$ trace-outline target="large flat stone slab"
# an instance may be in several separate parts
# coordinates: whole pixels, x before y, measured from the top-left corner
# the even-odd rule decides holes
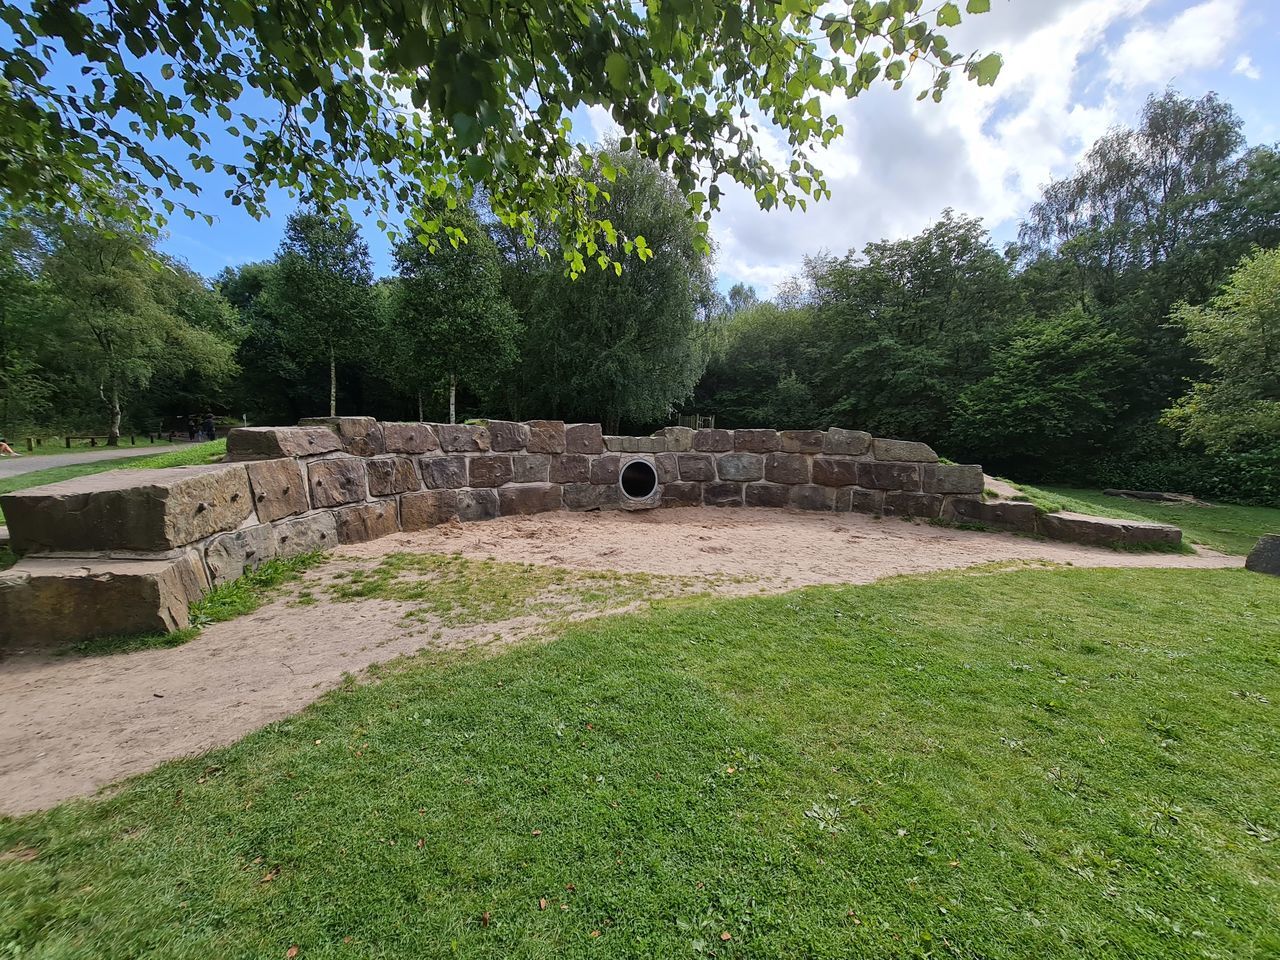
[[[1183,532],[1177,527],[1155,523],[1105,518],[1067,512],[1040,515],[1037,521],[1037,532],[1051,539],[1088,545],[1114,547],[1149,547],[1168,548],[1180,546]]]
[[[311,456],[341,451],[343,447],[340,439],[335,432],[326,427],[316,426],[300,426],[296,427],[243,427],[231,429],[227,439],[227,461],[239,461]]]
[[[184,546],[209,535],[238,528],[254,512],[246,468],[239,463],[157,469],[110,471],[8,494],[0,498],[15,552],[91,552],[113,550],[157,552]]]

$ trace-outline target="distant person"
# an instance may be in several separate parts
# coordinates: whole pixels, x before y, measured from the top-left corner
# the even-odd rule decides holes
[[[189,415],[187,418],[187,424],[189,440],[193,442],[197,439],[197,423],[195,415]]]
[[[216,439],[216,425],[214,417],[212,413],[207,413],[204,418],[203,425],[204,440],[211,441]]]
[[[18,453],[9,445],[4,437],[0,436],[0,455],[12,457],[21,457],[22,455]]]

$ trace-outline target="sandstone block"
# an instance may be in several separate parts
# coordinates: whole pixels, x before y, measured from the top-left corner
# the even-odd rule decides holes
[[[771,482],[792,484],[803,483],[808,483],[810,479],[810,458],[802,454],[779,452],[775,452],[767,455],[765,459],[765,478]]]
[[[400,499],[400,521],[402,530],[409,532],[426,529],[448,521],[458,516],[457,490],[451,489],[432,489],[419,492],[405,494]]]
[[[1246,569],[1275,576],[1280,576],[1280,535],[1262,535],[1250,552],[1246,560]]]
[[[831,511],[835,509],[836,499],[836,490],[832,488],[815,484],[800,484],[789,487],[788,506],[796,509],[812,511]]]
[[[244,464],[219,464],[159,469],[110,471],[10,493],[1,498],[13,549],[18,553],[37,551],[95,551],[112,550],[163,551],[188,544],[212,534],[237,528],[254,510]]]
[[[857,487],[842,487],[837,490],[837,495],[835,509],[840,512],[858,512],[878,515],[883,513],[884,500],[885,492],[877,490],[869,490]]]
[[[530,436],[530,429],[526,424],[518,422],[491,420],[487,423],[490,440],[490,449],[496,452],[515,452],[524,450]]]
[[[791,487],[787,485],[764,482],[747,484],[745,488],[745,504],[749,507],[772,508],[782,508],[787,506]]]
[[[714,458],[708,454],[689,453],[677,455],[678,468],[680,480],[700,482],[707,481],[714,481],[716,477],[715,464]]]
[[[936,463],[938,459],[937,454],[926,444],[910,441],[876,438],[872,442],[872,452],[875,459],[881,461],[910,462],[931,462]]]
[[[837,459],[818,456],[812,460],[813,483],[834,487],[852,486],[857,484],[858,480],[857,461],[845,459]]]
[[[457,492],[458,518],[464,521],[477,521],[493,519],[500,515],[500,509],[498,493],[493,489],[462,489]]]
[[[361,457],[369,457],[386,452],[385,442],[381,425],[373,417],[318,417],[299,420],[300,427],[318,427],[330,429],[339,439],[344,452]]]
[[[762,453],[769,453],[781,450],[781,439],[775,429],[738,429],[733,432],[733,440],[734,450],[741,452]]]
[[[1102,518],[1065,512],[1052,514],[1038,514],[1036,532],[1051,539],[1096,546],[1115,547],[1175,547],[1182,542],[1182,531],[1176,527],[1155,523]]]
[[[439,440],[441,450],[447,453],[483,452],[490,450],[491,440],[489,432],[485,427],[467,424],[435,424],[434,428]]]
[[[469,484],[473,487],[498,487],[513,480],[512,457],[507,455],[489,455],[469,458],[468,463]]]
[[[270,524],[262,523],[233,532],[214,536],[205,544],[205,558],[213,586],[234,580],[276,556],[277,545],[274,532]]]
[[[925,464],[921,468],[922,488],[924,492],[943,494],[969,494],[978,495],[983,492],[985,481],[982,467],[977,465]]]
[[[725,481],[750,482],[763,480],[764,474],[764,458],[760,454],[742,452],[721,454],[716,457],[716,469],[720,480]]]
[[[815,430],[789,430],[780,432],[779,437],[782,451],[789,453],[801,453],[814,454],[822,452],[823,444],[823,432]]]
[[[920,491],[920,473],[918,464],[914,463],[858,461],[858,486],[871,489]]]
[[[670,426],[657,431],[652,436],[662,438],[667,452],[691,452],[695,432],[692,428],[680,426]]]
[[[634,452],[654,454],[660,453],[668,451],[666,437],[658,436],[635,438]]]
[[[883,514],[891,516],[903,516],[924,519],[936,519],[941,516],[945,497],[938,494],[913,492],[904,490],[891,490],[884,494]]]
[[[551,458],[549,476],[550,482],[561,483],[588,483],[590,479],[590,458],[584,455],[576,454],[565,454]]]
[[[717,481],[702,484],[703,502],[706,506],[721,507],[741,507],[744,502],[744,484],[739,482]]]
[[[619,509],[621,505],[622,495],[616,486],[585,483],[574,483],[563,486],[563,503],[565,508],[576,511],[585,511]]]
[[[848,430],[836,427],[827,429],[823,437],[823,453],[830,455],[861,456],[869,454],[873,437],[865,431]]]
[[[333,510],[338,542],[343,544],[365,542],[393,534],[399,531],[397,503],[393,499],[379,502],[355,504]]]
[[[677,480],[663,483],[660,492],[660,502],[663,507],[676,506],[697,506],[702,504],[702,484],[694,482],[683,482]]]
[[[639,445],[638,438],[626,436],[620,436],[611,435],[602,437],[605,449],[610,452],[627,453],[632,453],[639,452]]]
[[[333,513],[329,511],[321,511],[309,515],[276,522],[273,526],[276,542],[276,550],[277,556],[285,557],[334,548],[338,544],[336,525]]]
[[[733,450],[734,436],[732,431],[721,429],[701,429],[694,432],[692,449],[701,452],[728,452]]]
[[[530,453],[547,454],[559,454],[564,453],[566,448],[565,437],[565,425],[563,421],[543,420],[533,420],[526,422],[531,432],[526,446],[526,450]]]
[[[246,466],[252,497],[259,522],[267,523],[306,511],[310,508],[307,491],[307,486],[300,463],[292,458],[248,462]]]
[[[543,483],[549,481],[550,456],[543,454],[526,454],[513,456],[512,461],[513,481],[517,483]]]
[[[413,461],[403,457],[372,459],[367,462],[369,491],[372,496],[379,497],[391,496],[420,489],[421,483],[418,472]]]
[[[467,468],[466,457],[458,454],[434,457],[426,457],[418,460],[425,487],[432,489],[455,489],[467,486]]]
[[[388,422],[382,424],[385,448],[388,453],[423,454],[439,451],[439,440],[432,426],[428,423],[416,422]]]
[[[604,453],[604,445],[601,425],[594,423],[566,424],[565,431],[565,453],[593,455]]]
[[[997,529],[1034,534],[1039,511],[1032,503],[1017,501],[985,501],[977,497],[949,496],[944,506],[943,518],[951,522],[979,524]]]
[[[342,451],[342,443],[334,432],[324,427],[240,427],[230,430],[227,440],[227,461],[238,461],[302,457]]]
[[[613,454],[593,457],[590,467],[590,482],[594,484],[616,484],[619,479],[621,457]]]
[[[540,483],[503,486],[498,492],[500,513],[504,516],[517,515],[526,515],[560,510],[563,505],[562,487],[557,484]]]
[[[660,453],[655,455],[654,460],[655,467],[658,477],[658,482],[662,484],[671,483],[679,481],[678,455],[674,453]]]
[[[364,459],[352,456],[310,462],[308,472],[311,501],[317,508],[334,506],[365,500],[367,496],[366,468]]]

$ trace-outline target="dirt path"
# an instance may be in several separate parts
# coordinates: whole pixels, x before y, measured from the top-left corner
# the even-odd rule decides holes
[[[427,647],[440,649],[521,640],[544,627],[533,616],[458,627],[430,618],[405,620],[406,604],[382,600],[298,605],[286,596],[241,619],[212,626],[185,647],[94,658],[18,658],[0,662],[0,813],[15,814],[47,807],[172,759],[231,743],[254,729],[296,712],[353,672]],[[337,551],[335,562],[309,574],[302,586],[320,595],[335,573],[369,566],[393,552],[458,553],[470,557],[575,568],[684,577],[679,590],[720,594],[770,592],[823,583],[866,583],[891,575],[942,570],[1004,560],[1036,560],[1088,566],[1220,567],[1241,565],[1242,559],[1209,553],[1195,555],[1132,554],[852,515],[796,514],[758,510],[687,509],[635,514],[554,514],[441,527],[419,534],[403,534]]]
[[[0,458],[0,478],[55,468],[125,458],[142,457],[165,452],[175,448],[171,445],[147,445],[130,446],[64,454],[28,455]]]

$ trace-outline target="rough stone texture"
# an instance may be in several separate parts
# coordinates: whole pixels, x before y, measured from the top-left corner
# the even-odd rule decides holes
[[[635,449],[630,452],[635,452],[655,454],[669,451],[665,437],[659,436],[636,438]]]
[[[525,515],[543,512],[559,511],[563,506],[562,488],[559,484],[543,483],[535,484],[510,485],[502,487],[498,492],[500,512],[503,516],[514,515]]]
[[[590,479],[590,458],[584,455],[572,454],[566,454],[552,458],[550,466],[549,476],[550,482],[563,483],[588,483]]]
[[[691,451],[693,447],[694,430],[688,427],[678,426],[670,426],[657,431],[652,436],[663,439],[665,446],[665,450],[674,453]]]
[[[799,484],[789,488],[788,505],[797,509],[815,511],[831,511],[835,509],[836,499],[836,492],[834,488],[822,486],[815,484]]]
[[[813,483],[834,487],[851,486],[856,485],[858,481],[857,461],[843,459],[834,459],[819,456],[814,458],[812,462]]]
[[[918,463],[858,461],[858,485],[872,489],[920,491],[920,475]]]
[[[925,519],[936,519],[941,516],[945,498],[938,494],[913,492],[902,490],[892,490],[884,494],[883,514],[891,516],[901,516]]]
[[[876,460],[883,461],[908,462],[931,462],[936,463],[938,459],[937,454],[926,444],[910,441],[876,438],[872,441],[872,452]]]
[[[837,490],[835,509],[840,512],[858,512],[878,515],[883,513],[884,499],[885,495],[883,491],[871,490],[855,487],[842,487]]]
[[[591,461],[589,481],[594,484],[616,484],[619,480],[621,456],[611,454],[596,457]]]
[[[734,447],[733,431],[721,429],[701,429],[694,432],[692,446],[693,450],[701,452],[730,452]]]
[[[188,606],[208,591],[210,584],[198,551],[191,549],[166,559],[72,559],[28,557],[0,575],[0,650],[0,654],[51,649],[61,644],[97,636],[124,635],[175,631],[189,626]]]
[[[822,452],[823,446],[823,432],[814,430],[790,430],[780,432],[779,437],[782,451],[789,453],[799,453],[814,454]]]
[[[342,457],[312,462],[308,466],[309,486],[312,503],[316,508],[337,506],[366,499],[366,460],[355,457]]]
[[[775,452],[767,455],[765,459],[765,478],[771,482],[793,484],[808,483],[810,479],[810,462],[807,456],[800,454]]]
[[[566,424],[565,431],[565,452],[573,454],[584,454],[589,455],[600,454],[605,451],[601,425],[593,423]]]
[[[292,556],[310,552],[332,549],[337,543],[336,521],[331,511],[322,511],[305,516],[282,521],[272,524],[275,534],[277,555],[283,557]]]
[[[672,506],[697,506],[702,504],[702,484],[694,482],[683,482],[678,481],[663,482],[660,491],[660,504],[665,507]]]
[[[1155,523],[1101,518],[1067,512],[1051,514],[1038,514],[1036,532],[1052,539],[1089,545],[1116,547],[1148,546],[1175,547],[1181,543],[1182,533],[1179,528]]]
[[[969,523],[1015,532],[1035,533],[1039,511],[1032,503],[1009,501],[987,501],[971,497],[952,496],[947,498],[942,515],[948,522]]]
[[[333,510],[338,542],[343,544],[364,542],[376,539],[398,532],[399,528],[397,505],[394,501],[357,504]]]
[[[520,483],[544,483],[549,480],[550,456],[543,454],[525,454],[527,455],[512,457],[513,482]]]
[[[243,463],[158,469],[109,471],[8,494],[0,498],[14,552],[131,550],[138,551],[162,551],[180,547],[218,532],[233,530],[252,515],[253,507],[247,473]]]
[[[513,480],[512,457],[507,455],[489,455],[469,458],[468,463],[469,484],[473,487],[498,487]]]
[[[462,489],[457,492],[458,514],[459,519],[466,522],[494,519],[500,515],[499,499],[497,491],[493,489]]]
[[[679,476],[678,455],[674,453],[661,453],[655,455],[654,461],[659,483],[664,484],[678,482]]]
[[[714,481],[716,477],[715,461],[713,457],[707,454],[689,453],[677,454],[679,477],[681,481],[693,481],[697,482]]]
[[[969,494],[978,495],[983,492],[985,481],[982,467],[977,465],[935,464],[926,464],[921,467],[921,476],[922,490],[927,493],[948,494]]]
[[[744,502],[744,483],[719,481],[703,483],[703,502],[705,506],[721,507],[742,506]]]
[[[560,454],[565,452],[565,425],[563,421],[541,420],[534,420],[526,422],[531,432],[526,447],[528,453],[553,454]]]
[[[633,452],[638,452],[639,447],[638,442],[638,438],[607,435],[602,438],[606,451],[622,453]]]
[[[862,456],[867,455],[871,449],[872,435],[863,431],[847,430],[842,428],[832,427],[825,432],[823,439],[822,452],[829,455]]]
[[[307,492],[307,485],[299,462],[291,458],[249,462],[246,466],[252,497],[258,520],[267,523],[289,516],[305,512],[310,508]]]
[[[241,427],[230,430],[227,440],[227,461],[238,461],[302,457],[342,451],[342,443],[334,432],[325,427]]]
[[[467,468],[466,457],[459,455],[423,458],[419,462],[424,484],[428,489],[454,489],[466,486],[467,480]]]
[[[738,429],[733,432],[733,445],[735,452],[766,453],[776,452],[781,449],[781,440],[776,430],[770,429]]]
[[[490,449],[491,439],[488,429],[482,426],[466,424],[435,424],[434,428],[439,439],[441,450],[447,453],[483,452]]]
[[[318,417],[299,420],[300,427],[319,427],[331,430],[339,438],[344,452],[361,457],[371,457],[386,452],[382,425],[373,417]]]
[[[491,420],[487,423],[490,441],[490,449],[496,452],[511,452],[524,450],[530,435],[529,427],[523,423],[509,421]]]
[[[235,580],[248,571],[271,559],[276,555],[277,545],[274,531],[269,524],[263,523],[230,533],[213,536],[205,545],[205,558],[213,586]]]
[[[426,529],[451,520],[458,515],[457,491],[453,489],[433,489],[420,492],[405,494],[400,499],[400,523],[402,530],[409,532]]]
[[[382,424],[385,449],[389,453],[421,454],[439,451],[439,440],[431,424],[420,422],[388,422]]]
[[[621,507],[622,495],[616,486],[599,485],[587,483],[574,483],[563,486],[563,502],[565,507],[571,510],[582,511],[617,509]]]
[[[369,460],[367,464],[369,492],[373,496],[378,497],[391,496],[420,489],[422,484],[413,460],[402,457]]]
[[[745,502],[747,507],[776,508],[782,508],[787,506],[791,487],[787,485],[764,482],[747,484],[745,488]]]
[[[1245,566],[1248,570],[1280,577],[1280,535],[1263,535],[1248,555]]]
[[[764,458],[760,454],[740,452],[734,453],[722,454],[716,457],[716,467],[719,478],[724,481],[752,482],[762,480],[764,476]]]

